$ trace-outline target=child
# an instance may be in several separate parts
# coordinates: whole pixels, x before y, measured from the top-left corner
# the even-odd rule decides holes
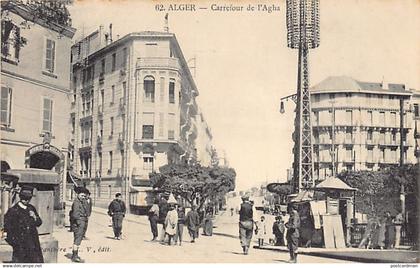
[[[264,239],[267,233],[266,232],[266,226],[265,217],[263,216],[261,216],[261,220],[256,222],[256,226],[255,233],[258,239],[258,246],[261,247],[264,245]]]

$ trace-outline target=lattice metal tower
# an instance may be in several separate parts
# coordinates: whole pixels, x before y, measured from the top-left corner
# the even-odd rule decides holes
[[[314,187],[313,172],[312,143],[311,110],[309,86],[309,77],[308,56],[309,50],[319,46],[319,0],[287,0],[287,29],[288,47],[299,50],[298,61],[298,68],[296,106],[295,129],[293,134],[294,146],[293,152],[294,156],[293,168],[294,172],[293,177],[293,183],[295,192]]]

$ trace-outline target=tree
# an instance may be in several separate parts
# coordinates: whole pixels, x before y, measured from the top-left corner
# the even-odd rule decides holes
[[[408,203],[406,204],[407,210],[417,211],[418,197],[419,199],[417,184],[418,183],[417,179],[419,176],[419,168],[418,164],[414,165],[409,164],[401,167],[392,167],[383,169],[376,171],[344,171],[337,176],[352,187],[357,188],[356,197],[356,209],[361,212],[371,215],[377,215],[389,209],[393,214],[401,208],[400,197],[401,185],[404,185],[406,197],[409,197]]]
[[[233,168],[217,167],[203,167],[198,164],[194,165],[178,164],[168,164],[160,168],[160,173],[155,172],[150,175],[151,185],[155,188],[181,196],[191,204],[192,204],[196,201],[200,210],[203,205],[206,200],[216,200],[227,193],[227,192],[235,190],[235,183],[236,173]]]

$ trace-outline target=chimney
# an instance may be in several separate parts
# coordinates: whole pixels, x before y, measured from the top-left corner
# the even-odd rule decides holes
[[[165,21],[164,32],[169,32],[169,26],[168,23],[169,25],[168,20],[168,13],[166,13],[165,17]]]
[[[109,26],[109,40],[111,44],[113,42],[112,35],[112,22]]]
[[[387,90],[389,89],[389,86],[387,81],[386,81],[384,76],[383,75],[382,84],[382,89]]]

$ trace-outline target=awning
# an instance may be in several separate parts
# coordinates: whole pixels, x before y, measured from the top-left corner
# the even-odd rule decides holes
[[[317,185],[316,184],[315,189],[320,191],[333,190],[353,191],[356,191],[357,189],[351,187],[344,182],[338,178],[334,177],[329,177]]]
[[[59,184],[60,182],[60,176],[57,172],[43,169],[28,168],[26,169],[10,169],[8,172],[19,175],[20,177],[18,183],[27,183],[48,184]]]
[[[302,191],[297,194],[297,196],[291,199],[290,202],[299,202],[312,201],[313,199],[313,192],[311,191]]]

